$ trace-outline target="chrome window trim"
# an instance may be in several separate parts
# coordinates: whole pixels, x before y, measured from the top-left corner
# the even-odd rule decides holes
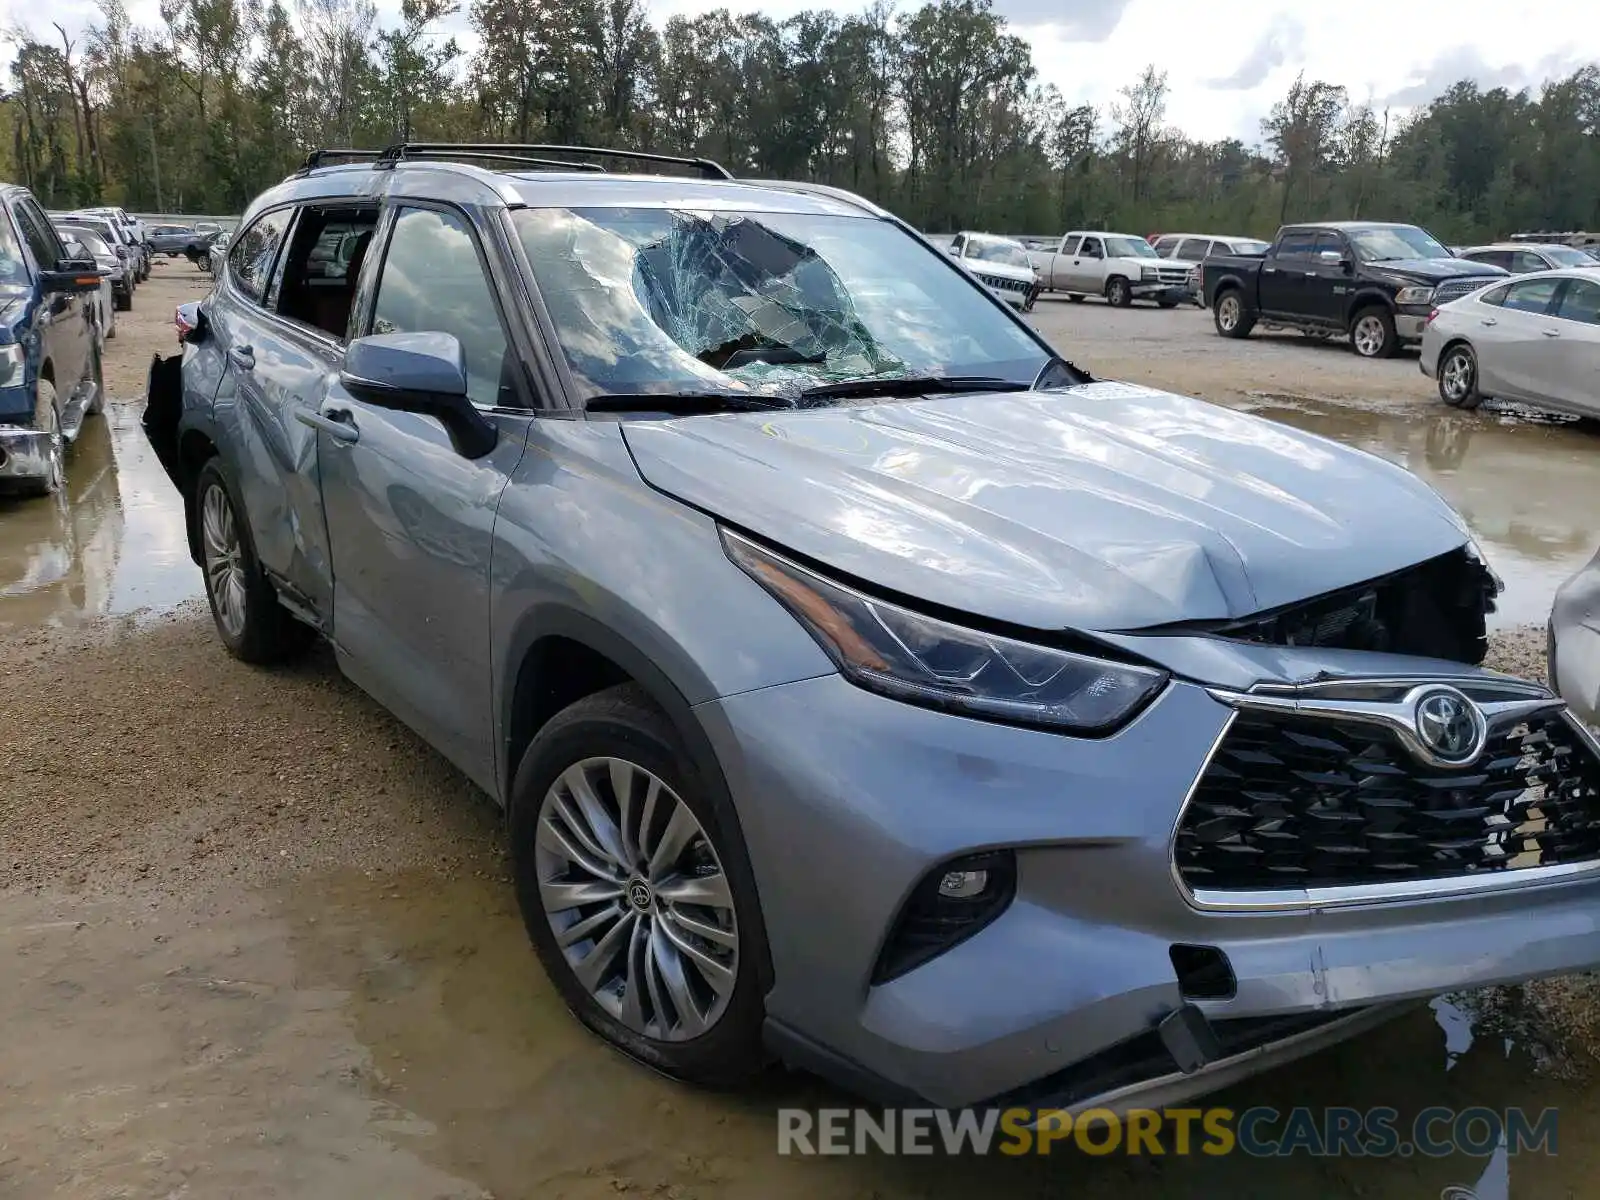
[[[1382,883],[1267,889],[1226,889],[1194,888],[1184,879],[1176,859],[1178,833],[1195,794],[1242,711],[1293,712],[1309,716],[1336,716],[1348,720],[1362,720],[1397,730],[1393,703],[1325,698],[1327,693],[1369,688],[1405,689],[1408,695],[1423,687],[1446,685],[1471,695],[1500,694],[1504,699],[1479,702],[1490,729],[1541,712],[1555,710],[1596,757],[1600,759],[1600,741],[1547,687],[1508,677],[1439,675],[1324,680],[1302,685],[1258,685],[1247,692],[1208,687],[1207,694],[1230,709],[1229,716],[1204,759],[1181,804],[1169,838],[1169,874],[1180,895],[1191,908],[1205,913],[1300,913],[1346,907],[1498,894],[1581,881],[1600,874],[1600,860],[1503,870],[1490,873]]]

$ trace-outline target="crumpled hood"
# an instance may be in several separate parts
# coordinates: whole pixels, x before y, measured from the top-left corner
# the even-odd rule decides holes
[[[866,584],[947,608],[1036,629],[1129,630],[1182,621],[1237,618],[1373,578],[1460,547],[1468,536],[1441,499],[1403,467],[1247,414],[1159,391],[1112,382],[1051,391],[973,395],[777,413],[723,414],[624,424],[624,436],[645,479],[658,489]]]

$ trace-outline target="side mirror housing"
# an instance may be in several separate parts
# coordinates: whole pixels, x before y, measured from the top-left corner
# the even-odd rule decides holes
[[[441,331],[408,333],[376,334],[353,340],[347,348],[341,383],[355,398],[380,407],[430,416],[442,422],[457,452],[470,459],[482,458],[497,445],[498,429],[482,415],[470,399],[464,353],[457,338]]]
[[[75,257],[61,259],[54,269],[40,272],[40,281],[43,292],[48,295],[66,295],[97,291],[101,285],[101,277],[98,265],[92,257]],[[74,243],[74,248],[81,251],[82,247]]]

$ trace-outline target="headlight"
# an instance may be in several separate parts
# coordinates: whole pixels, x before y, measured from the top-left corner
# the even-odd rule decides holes
[[[1431,303],[1434,290],[1433,286],[1409,286],[1400,289],[1396,296],[1396,303],[1400,305],[1421,305]]]
[[[959,626],[857,593],[766,550],[736,533],[721,531],[728,557],[781,602],[811,633],[847,679],[861,687],[907,702],[993,719],[1081,733],[1104,733],[1124,723],[1164,687],[1168,676],[1162,671],[1110,662]]]
[[[1159,279],[1159,272],[1158,268],[1143,266],[1141,269],[1141,281],[1154,281]]]
[[[26,350],[21,344],[0,345],[0,388],[18,385],[24,381],[26,362]]]

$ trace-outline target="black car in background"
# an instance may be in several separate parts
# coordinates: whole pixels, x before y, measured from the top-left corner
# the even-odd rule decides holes
[[[1438,305],[1460,297],[1508,272],[1495,266],[1460,259],[1419,226],[1376,222],[1327,222],[1284,226],[1264,256],[1213,255],[1201,265],[1202,294],[1221,336],[1243,338],[1259,323],[1268,328],[1294,328],[1322,336],[1347,335],[1357,353],[1369,359],[1392,356],[1402,344],[1419,342],[1428,314]]]

